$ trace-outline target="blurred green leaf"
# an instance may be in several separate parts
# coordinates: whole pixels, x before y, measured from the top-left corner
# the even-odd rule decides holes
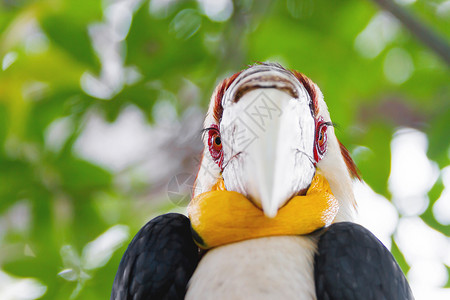
[[[102,4],[103,0],[61,0],[60,12],[59,14],[63,16],[74,20],[82,26],[85,27],[93,22],[100,21],[103,15]]]
[[[2,183],[0,186],[0,213],[3,213],[10,205],[19,200],[30,196],[29,189],[33,184],[34,180],[32,168],[24,162],[17,160],[8,160],[3,157],[0,160],[0,168],[3,172],[0,172],[0,180]]]
[[[446,265],[445,265],[448,276],[448,278],[447,283],[443,286],[446,288],[450,288],[450,266]]]
[[[391,239],[392,245],[391,250],[391,254],[392,253],[403,272],[405,275],[409,271],[410,267],[407,262],[395,241],[393,237]]]
[[[437,162],[441,168],[444,167],[450,163],[450,158],[449,160],[448,154],[450,150],[450,134],[448,134],[449,123],[450,117],[450,102],[443,100],[442,105],[436,104],[443,107],[437,107],[435,115],[431,119],[430,124],[426,131],[428,135],[429,139],[428,156],[433,160]]]
[[[112,178],[111,174],[105,170],[91,163],[71,157],[64,156],[59,159],[58,164],[59,170],[61,173],[62,186],[70,191],[75,191],[80,196],[91,191],[107,187],[110,185]]]
[[[47,34],[56,44],[64,49],[68,53],[73,56],[74,59],[83,63],[92,69],[97,70],[99,66],[99,61],[91,45],[90,37],[89,37],[87,29],[84,25],[76,22],[61,15],[48,15],[41,20],[41,25]]]
[[[433,206],[438,199],[441,195],[443,190],[444,190],[444,186],[442,180],[438,179],[432,188],[428,193],[428,195],[430,202],[425,212],[420,216],[425,223],[429,226],[442,233],[447,236],[450,236],[450,226],[441,224],[436,220],[433,214]]]
[[[115,120],[123,109],[128,105],[133,104],[139,107],[145,114],[150,122],[152,121],[152,110],[158,96],[158,91],[145,82],[141,82],[130,86],[123,87],[125,88],[110,100],[106,101],[98,102],[97,104],[105,113],[106,119],[111,122]]]
[[[176,16],[172,21],[171,18],[163,19],[154,19],[150,17],[147,7],[143,5],[134,16],[132,25],[127,40],[128,48],[126,58],[128,64],[139,66],[140,71],[149,79],[167,80],[167,78],[173,76],[181,78],[188,69],[196,69],[201,66],[206,67],[208,63],[213,61],[211,56],[205,47],[200,34],[195,34],[188,36],[183,35],[184,39],[177,37],[177,32],[170,32],[171,22],[173,27],[177,23]],[[198,15],[193,15],[193,10],[190,10],[191,14],[184,15],[184,22],[198,22]],[[186,6],[193,2],[188,1]],[[196,20],[190,20],[191,17]]]
[[[361,172],[363,179],[373,188],[375,192],[380,193],[390,199],[387,187],[387,182],[390,172],[390,164],[391,160],[390,153],[390,143],[392,135],[392,129],[383,124],[372,124],[360,139],[360,144],[370,148],[370,153],[368,154],[368,158],[358,163],[358,166]]]
[[[73,113],[71,109],[72,103],[70,104],[71,98],[78,96],[79,90],[62,90],[51,94],[42,99],[30,108],[29,117],[27,125],[27,132],[31,139],[38,139],[39,143],[44,143],[44,137],[45,131],[50,124],[52,122],[58,118],[61,118],[69,115]]]
[[[4,104],[0,102],[0,145],[3,145],[5,141],[8,125],[8,119],[7,108]],[[0,147],[0,162],[3,157],[2,153],[3,153],[4,150],[3,147]]]

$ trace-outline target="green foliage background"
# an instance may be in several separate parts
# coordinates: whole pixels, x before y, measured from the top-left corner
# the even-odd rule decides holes
[[[355,47],[355,40],[379,11],[374,2],[357,0],[340,1],[308,0],[266,1],[235,0],[232,17],[223,21],[212,21],[202,10],[197,1],[171,1],[169,7],[149,13],[149,1],[137,1],[133,12],[130,26],[118,41],[122,66],[133,67],[141,75],[135,80],[115,82],[107,96],[96,96],[80,84],[87,75],[101,76],[105,71],[101,53],[94,45],[93,25],[107,24],[107,9],[116,1],[84,0],[0,0],[0,58],[4,61],[0,75],[0,217],[0,268],[11,275],[36,278],[47,287],[44,299],[108,299],[116,268],[127,243],[123,244],[105,265],[86,270],[78,259],[86,245],[115,224],[128,224],[131,237],[151,217],[175,208],[174,204],[145,197],[152,186],[129,175],[132,188],[123,188],[119,180],[124,176],[80,157],[73,150],[74,144],[86,125],[87,114],[93,111],[102,115],[110,122],[114,122],[123,109],[131,104],[141,109],[150,124],[154,121],[154,105],[163,99],[175,106],[180,117],[191,104],[200,105],[205,108],[217,81],[255,61],[277,60],[287,67],[297,69],[315,81],[321,88],[329,107],[333,120],[339,124],[339,138],[351,150],[361,144],[372,151],[354,156],[365,180],[377,192],[390,198],[387,181],[390,171],[390,143],[394,130],[401,126],[418,128],[426,133],[429,139],[428,156],[442,168],[449,164],[449,71],[444,62],[402,26],[394,38],[387,41],[379,54],[371,58],[364,57]],[[417,1],[405,8],[448,41],[450,34],[450,16],[438,16],[435,7],[443,1]],[[386,59],[392,49],[403,49],[414,64],[414,72],[405,82],[396,84],[386,78]],[[59,149],[49,149],[45,133],[51,123],[63,117],[69,117],[74,127]],[[444,189],[440,178],[429,193],[430,201],[428,208],[420,217],[430,226],[448,236],[450,229],[435,220],[431,207]],[[12,210],[18,202],[31,209],[24,226],[14,226]],[[199,87],[198,99],[190,100],[182,93],[186,80]],[[393,251],[405,272],[409,269],[395,243]],[[70,281],[57,274],[65,269],[72,269]],[[30,249],[34,255],[24,255],[24,248]]]

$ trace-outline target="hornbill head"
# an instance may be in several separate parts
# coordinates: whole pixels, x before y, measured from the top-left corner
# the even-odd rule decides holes
[[[252,66],[222,81],[213,93],[204,125],[204,149],[202,161],[194,190],[194,196],[210,191],[218,181],[222,179],[226,190],[240,193],[264,212],[269,219],[275,217],[280,208],[287,204],[294,196],[305,195],[315,175],[320,174],[326,178],[333,194],[338,201],[339,209],[335,221],[350,220],[355,206],[352,188],[352,177],[358,177],[357,170],[346,149],[338,140],[323,96],[317,85],[301,73],[285,69],[279,65],[265,63]]]

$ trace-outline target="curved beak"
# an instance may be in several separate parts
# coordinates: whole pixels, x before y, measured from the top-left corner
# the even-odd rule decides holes
[[[279,208],[294,196],[305,193],[311,182],[315,172],[315,167],[313,161],[313,151],[315,127],[314,120],[310,110],[308,97],[300,85],[296,93],[291,92],[287,89],[273,88],[263,87],[253,89],[241,95],[237,102],[230,103],[224,110],[221,125],[221,131],[224,150],[224,169],[222,173],[227,190],[233,190],[243,194],[264,211],[266,217],[275,217]]]

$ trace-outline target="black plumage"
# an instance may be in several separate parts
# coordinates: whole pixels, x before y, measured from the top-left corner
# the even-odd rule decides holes
[[[369,231],[358,224],[347,222],[333,224],[327,228],[320,237],[318,245],[318,251],[315,257],[315,266],[314,271],[317,300],[344,299],[348,300],[357,299],[395,300],[414,299],[412,293],[404,275],[392,255],[378,239]]]
[[[316,233],[320,235],[314,269],[316,295],[318,300],[387,299],[414,299],[406,279],[392,255],[372,233],[358,224],[347,222],[333,224],[323,231]],[[111,300],[184,299],[188,282],[198,264],[200,258],[198,248],[193,241],[190,222],[184,215],[171,213],[157,217],[146,224],[136,235],[128,247],[120,263],[113,285]]]
[[[198,264],[199,258],[198,248],[193,241],[190,229],[190,222],[188,218],[180,214],[171,213],[159,216],[150,221],[138,232],[129,245],[120,263],[112,288],[111,300],[184,299],[188,282]]]

